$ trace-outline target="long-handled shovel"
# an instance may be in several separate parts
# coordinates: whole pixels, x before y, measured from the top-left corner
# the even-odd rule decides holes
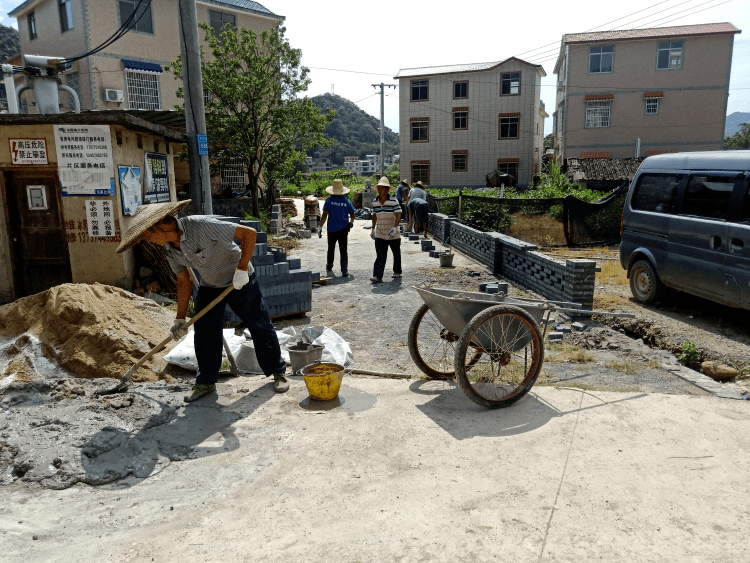
[[[158,344],[132,366],[120,379],[116,386],[110,389],[96,392],[96,395],[105,395],[123,392],[127,390],[127,384],[134,372],[154,355],[168,345],[172,339],[171,334]],[[234,288],[230,285],[206,307],[190,319],[182,328],[187,329],[228,295]]]

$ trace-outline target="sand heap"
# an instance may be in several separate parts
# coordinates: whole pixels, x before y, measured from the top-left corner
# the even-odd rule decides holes
[[[121,288],[98,284],[64,284],[0,307],[0,385],[16,381],[26,381],[67,375],[60,368],[70,375],[83,378],[120,377],[140,358],[166,337],[174,318],[174,313],[164,309],[151,300],[139,297]],[[134,374],[133,380],[139,381],[160,379],[148,362]]]

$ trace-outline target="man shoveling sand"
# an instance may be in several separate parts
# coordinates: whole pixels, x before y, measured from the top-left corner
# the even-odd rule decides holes
[[[215,391],[222,358],[223,316],[226,305],[230,306],[251,334],[259,363],[265,374],[274,377],[273,389],[280,393],[289,390],[289,385],[285,376],[286,364],[281,355],[279,343],[250,261],[255,247],[256,231],[251,228],[220,221],[210,217],[194,216],[176,219],[175,215],[191,201],[142,205],[133,217],[133,222],[116,252],[122,252],[143,239],[164,246],[168,263],[177,277],[178,307],[176,318],[171,330],[173,339],[178,340],[185,336],[186,317],[192,286],[188,268],[196,269],[201,278],[197,297],[196,312],[203,310],[231,284],[235,289],[195,323],[195,351],[199,368],[192,392],[184,398],[188,403]],[[235,238],[240,240],[239,246],[234,242]]]

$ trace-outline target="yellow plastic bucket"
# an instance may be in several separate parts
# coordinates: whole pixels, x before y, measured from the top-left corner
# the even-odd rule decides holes
[[[323,362],[311,364],[303,367],[300,373],[302,374],[310,397],[316,400],[325,401],[335,399],[338,395],[343,378],[345,370],[344,366],[336,363]]]

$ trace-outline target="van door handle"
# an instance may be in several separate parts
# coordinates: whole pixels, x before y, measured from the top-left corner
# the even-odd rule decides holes
[[[742,240],[738,239],[732,239],[730,245],[730,252],[739,252],[743,250],[744,246],[744,244]]]
[[[710,237],[709,242],[710,248],[714,249],[718,249],[721,245],[721,237],[714,235]]]

